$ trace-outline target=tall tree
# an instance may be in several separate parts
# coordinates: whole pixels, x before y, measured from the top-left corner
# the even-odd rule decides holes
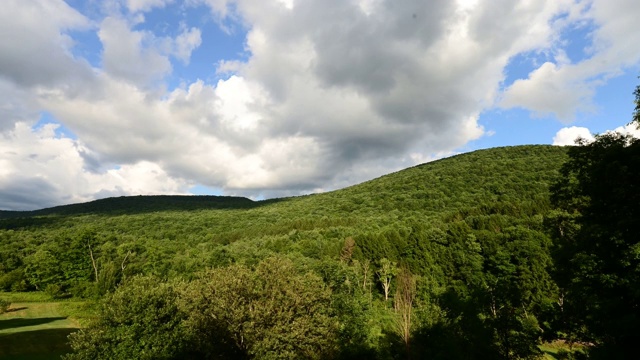
[[[382,258],[380,261],[380,266],[377,272],[378,278],[380,282],[384,292],[385,300],[386,302],[388,300],[391,288],[391,282],[393,278],[397,272],[396,263],[391,261],[386,258]]]
[[[570,215],[575,224],[571,227],[577,230],[566,233],[562,231],[556,232],[557,240],[556,258],[558,283],[566,294],[563,306],[574,315],[571,322],[575,327],[586,326],[588,335],[608,357],[633,358],[637,352],[637,344],[640,340],[640,222],[640,140],[616,132],[597,135],[594,142],[580,141],[579,146],[569,149],[570,160],[562,168],[562,177],[553,190],[553,202],[559,209]],[[640,87],[635,92],[637,105],[633,120],[638,124],[640,111]]]
[[[640,127],[640,85],[638,85],[635,90],[634,92],[635,100],[635,107],[632,118],[632,123],[635,123],[636,126]]]
[[[407,356],[410,357],[410,341],[414,324],[413,323],[413,308],[416,295],[416,281],[415,277],[408,268],[402,267],[398,273],[396,291],[394,298],[394,308],[396,315],[396,321],[397,331],[404,343]]]

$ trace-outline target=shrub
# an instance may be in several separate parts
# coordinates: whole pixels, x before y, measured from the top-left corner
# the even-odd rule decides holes
[[[65,292],[62,286],[58,284],[50,284],[45,287],[45,292],[49,295],[54,299],[59,299],[64,298],[68,296]]]
[[[0,314],[7,312],[11,304],[11,302],[7,300],[3,299],[0,299]]]
[[[0,275],[0,290],[5,291],[24,291],[28,288],[24,274],[23,269],[15,269],[7,273]]]
[[[186,342],[187,338],[182,323],[185,316],[178,308],[177,303],[178,293],[173,283],[164,283],[153,277],[134,277],[101,300],[98,318],[87,327],[69,336],[70,344],[74,352],[65,356],[66,360],[105,359],[133,359],[150,360],[186,358],[199,358],[196,356],[187,356],[189,349]]]

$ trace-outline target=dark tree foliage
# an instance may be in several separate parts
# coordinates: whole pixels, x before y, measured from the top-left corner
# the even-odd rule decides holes
[[[560,304],[568,332],[596,343],[597,347],[593,355],[603,354],[608,358],[634,358],[637,354],[637,345],[640,341],[640,236],[640,140],[615,133],[598,135],[593,143],[582,142],[568,151],[570,159],[562,169],[563,178],[554,186],[553,200],[559,211],[554,214],[552,231],[558,240],[555,251],[557,281],[565,295]]]
[[[542,329],[536,317],[547,298],[553,294],[554,287],[548,272],[551,261],[549,251],[550,241],[543,233],[522,227],[510,227],[502,233],[480,232],[477,237],[469,233],[459,241],[450,240],[449,246],[453,267],[449,270],[457,274],[458,278],[451,282],[446,291],[440,297],[440,303],[447,315],[446,319],[430,328],[422,328],[415,334],[423,345],[420,352],[422,358],[451,359],[518,359],[537,358],[540,354],[538,347],[542,333]],[[456,229],[464,234],[465,230],[458,225]]]

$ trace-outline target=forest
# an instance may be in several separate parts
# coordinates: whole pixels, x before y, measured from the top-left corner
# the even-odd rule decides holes
[[[560,358],[633,358],[640,335],[640,220],[640,140],[610,132],[572,147],[533,145],[487,149],[463,154],[410,168],[341,190],[298,197],[256,201],[238,197],[194,196],[142,196],[114,198],[29,212],[0,211],[0,292],[43,292],[57,299],[74,298],[95,304],[90,322],[68,337],[72,350],[64,359],[534,359],[543,356],[540,344],[557,340],[569,345]],[[637,108],[633,119],[639,124]]]

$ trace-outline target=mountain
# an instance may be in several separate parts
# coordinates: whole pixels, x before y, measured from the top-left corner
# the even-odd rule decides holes
[[[51,215],[77,215],[94,213],[111,214],[141,213],[174,210],[186,211],[204,209],[244,208],[251,207],[255,204],[252,200],[242,197],[220,196],[205,196],[153,195],[151,196],[125,196],[100,199],[84,203],[65,205],[31,211],[0,211],[0,219],[7,218],[29,217]]]
[[[241,286],[221,295],[234,304],[238,293],[253,292],[240,277],[267,276],[269,280],[255,278],[262,290],[276,286],[275,293],[294,283],[309,284],[317,296],[323,288],[332,324],[339,324],[339,346],[344,358],[390,358],[409,350],[417,358],[500,358],[537,356],[541,330],[552,334],[549,307],[558,299],[549,272],[551,243],[544,220],[550,210],[549,187],[559,177],[559,169],[568,157],[566,148],[538,145],[495,148],[462,154],[406,169],[340,190],[318,194],[261,201],[232,197],[188,196],[138,196],[107,199],[28,212],[3,212],[0,221],[0,290],[20,291],[43,290],[56,297],[68,296],[98,298],[117,292],[118,296],[147,296],[157,289],[167,289],[159,281],[195,281],[205,269],[215,269],[216,284]],[[410,308],[415,313],[412,350],[408,346],[409,333],[397,333],[397,291],[403,280],[410,291]],[[274,266],[287,268],[291,277],[284,281],[265,269]],[[128,290],[127,284],[136,287],[136,275],[152,275],[142,290]],[[398,342],[404,336],[406,346],[403,351]],[[103,335],[116,329],[97,329]]]
[[[542,145],[529,145],[488,149],[462,154],[413,167],[347,188],[327,193],[290,198],[255,201],[242,197],[220,196],[179,196],[175,195],[137,196],[126,196],[102,199],[85,203],[66,205],[32,211],[0,211],[0,218],[28,217],[54,215],[107,214],[115,215],[154,212],[226,209],[245,209],[278,203],[287,208],[286,203],[304,203],[317,211],[329,205],[339,211],[349,211],[401,209],[417,210],[413,207],[420,207],[422,212],[435,213],[453,209],[465,208],[487,202],[515,200],[535,201],[545,191],[549,181],[555,175],[560,164],[566,160],[566,150],[561,147]]]
[[[480,231],[500,232],[509,227],[522,226],[532,229],[542,229],[542,217],[549,209],[549,186],[558,175],[558,170],[567,157],[566,149],[561,147],[537,145],[495,148],[462,154],[417,166],[333,192],[255,202],[245,198],[201,196],[138,196],[113,198],[28,212],[4,212],[0,221],[0,233],[6,246],[21,248],[20,256],[26,256],[42,246],[53,246],[52,239],[67,242],[89,231],[99,244],[107,243],[123,249],[134,240],[140,254],[149,255],[150,249],[162,249],[163,255],[153,259],[163,264],[161,270],[144,259],[145,267],[164,274],[171,271],[176,258],[187,256],[190,271],[215,263],[211,253],[223,252],[231,259],[243,258],[249,250],[259,253],[297,251],[307,256],[320,257],[338,254],[345,238],[354,238],[357,244],[356,256],[387,257],[397,261],[407,252],[405,241],[413,232],[450,231],[453,226],[462,227],[465,233]],[[385,251],[378,253],[380,240]],[[16,265],[25,263],[21,258],[14,261]],[[13,250],[6,257],[16,257]],[[15,230],[10,234],[1,230]]]

